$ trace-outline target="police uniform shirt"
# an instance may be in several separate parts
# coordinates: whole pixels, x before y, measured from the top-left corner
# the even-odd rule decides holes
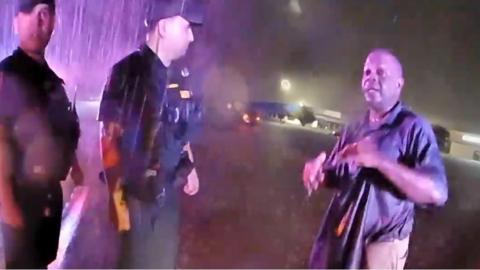
[[[142,45],[140,49],[125,57],[113,67],[102,97],[99,114],[99,121],[120,123],[124,131],[119,142],[122,154],[123,169],[127,176],[126,182],[136,181],[144,172],[148,166],[158,163],[162,167],[163,178],[170,180],[174,177],[175,169],[180,159],[183,146],[187,143],[181,139],[175,137],[175,128],[161,120],[165,98],[165,92],[168,81],[167,69],[158,57],[147,45]]]

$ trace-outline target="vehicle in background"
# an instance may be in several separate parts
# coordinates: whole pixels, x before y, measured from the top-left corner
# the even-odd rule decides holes
[[[300,107],[297,111],[292,114],[293,117],[299,120],[302,126],[304,126],[308,124],[310,124],[317,120],[315,117],[315,115],[313,109],[310,107],[304,106],[300,106]]]
[[[331,136],[332,135],[336,137],[339,138],[341,134],[341,131],[339,130],[332,130],[331,132]]]
[[[262,121],[271,121],[284,124],[285,123],[302,126],[312,125],[310,127],[322,129],[329,134],[337,137],[339,136],[344,124],[340,117],[340,113],[331,111],[329,115],[325,109],[320,113],[316,113],[313,108],[300,103],[285,103],[260,101],[246,102],[236,102],[232,101],[226,104],[226,108],[231,114],[235,115],[235,119],[240,120],[241,124],[246,124],[252,126],[258,125]]]
[[[323,115],[317,115],[319,114],[316,115],[317,121],[317,128],[324,130],[327,133],[338,138],[341,134],[342,129],[344,128],[344,124],[342,120]]]
[[[450,151],[451,143],[450,132],[444,127],[439,125],[433,124],[432,127],[433,131],[435,135],[438,146],[441,152],[445,153],[449,153]]]
[[[244,123],[250,126],[254,126],[258,125],[261,120],[260,114],[257,111],[253,110],[249,110],[244,113],[243,112],[242,119],[243,123]]]
[[[480,161],[480,151],[474,151],[473,156],[473,160],[478,161]]]

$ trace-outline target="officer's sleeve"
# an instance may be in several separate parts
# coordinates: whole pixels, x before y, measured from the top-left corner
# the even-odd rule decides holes
[[[447,178],[441,154],[437,144],[435,135],[431,126],[426,120],[419,118],[413,124],[408,133],[408,139],[407,146],[409,150],[411,163],[416,171],[429,175],[434,182],[438,191],[440,192],[441,198],[441,205],[445,204],[448,198],[448,191]]]
[[[7,105],[8,97],[8,93],[7,80],[6,75],[2,72],[0,72],[0,125],[2,125],[2,130],[9,116],[8,103]]]
[[[16,81],[12,76],[0,71],[0,124],[4,125],[8,125],[11,121],[10,121],[18,112],[19,108],[23,107],[24,103],[24,99],[22,94],[22,90],[16,82]]]
[[[8,83],[5,74],[0,71],[0,166],[2,167],[0,171],[0,204],[4,209],[10,205],[16,205],[12,192],[12,177],[11,179],[12,171],[12,162],[13,158],[10,146],[10,141],[11,131],[10,126],[8,123],[11,116],[10,105],[8,104],[9,100],[10,87],[7,86]]]
[[[0,72],[0,125],[2,121],[3,122],[4,115],[5,113],[3,108],[4,108],[3,104],[5,101],[4,95],[5,89],[5,84],[4,80],[5,80],[3,72]]]
[[[120,117],[126,93],[126,80],[124,72],[119,67],[114,67],[111,72],[106,84],[103,92],[99,110],[98,121],[107,122],[116,122],[120,121]]]

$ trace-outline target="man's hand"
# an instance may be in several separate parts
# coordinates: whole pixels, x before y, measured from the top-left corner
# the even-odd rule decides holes
[[[196,169],[193,169],[191,173],[189,174],[187,178],[187,182],[184,187],[184,192],[189,195],[192,196],[198,193],[199,189],[199,180],[198,175],[196,171]]]
[[[325,176],[323,172],[323,166],[326,159],[326,153],[322,152],[313,160],[308,161],[305,165],[303,175],[303,182],[309,196],[310,196],[312,192],[317,190],[320,184],[323,183]]]
[[[379,163],[382,161],[383,157],[379,150],[377,146],[371,137],[367,137],[356,143],[350,144],[344,147],[340,153],[341,158],[351,161],[358,166],[369,168],[377,168]]]
[[[193,153],[189,142],[184,147],[183,151],[184,149],[183,155],[186,155],[182,158],[183,162],[183,164],[188,164],[189,169],[187,172],[186,178],[184,184],[183,189],[185,193],[191,196],[195,195],[199,190],[199,180],[197,172],[193,164],[194,159],[193,158]],[[182,166],[185,167],[187,166]]]

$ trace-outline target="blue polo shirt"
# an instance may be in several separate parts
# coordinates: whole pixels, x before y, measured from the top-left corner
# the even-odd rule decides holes
[[[326,172],[326,185],[337,190],[325,215],[324,222],[317,239],[312,255],[311,264],[316,267],[324,267],[356,268],[361,267],[362,254],[364,246],[370,242],[398,240],[404,239],[409,236],[412,231],[414,220],[414,211],[415,205],[378,170],[370,168],[361,168],[340,159],[339,153],[346,145],[357,142],[368,136],[372,139],[384,156],[389,159],[431,176],[441,193],[443,201],[447,201],[448,193],[447,180],[441,155],[431,126],[427,120],[416,114],[399,102],[388,113],[382,121],[374,124],[370,123],[368,113],[363,119],[346,127],[325,164],[329,168]],[[333,160],[338,160],[335,166],[329,166]]]

